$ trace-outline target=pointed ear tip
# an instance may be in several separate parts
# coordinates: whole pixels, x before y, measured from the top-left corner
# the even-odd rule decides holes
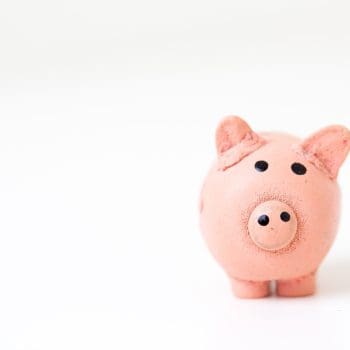
[[[338,125],[334,124],[336,125],[332,125],[325,127],[314,133],[304,140],[303,144],[304,143],[308,144],[311,140],[313,140],[325,137],[335,138],[339,139],[340,138],[344,140],[346,142],[350,142],[350,130],[346,127],[342,125]]]
[[[239,142],[248,134],[252,132],[252,130],[248,124],[240,117],[232,115],[223,118],[219,124],[216,130],[216,147],[219,154],[224,152]]]
[[[224,116],[221,121],[220,124],[229,123],[231,123],[236,124],[234,123],[241,124],[239,123],[247,124],[243,118],[239,116],[235,115],[226,115],[228,116]]]
[[[350,141],[350,129],[346,128],[348,127],[343,126],[344,131],[346,139],[349,139]]]
[[[217,133],[219,133],[224,129],[238,129],[243,130],[241,129],[247,130],[251,130],[251,129],[247,122],[242,118],[238,116],[234,115],[230,115],[225,117],[219,122],[217,129]]]
[[[336,124],[329,126],[329,128],[341,131],[349,132],[349,130],[346,126],[339,124]]]
[[[350,131],[347,127],[340,125],[330,125],[320,130],[312,135],[308,138],[302,141],[301,146],[303,153],[307,155],[311,162],[327,174],[332,179],[336,179],[339,169],[350,151]]]
[[[346,136],[348,136],[350,133],[350,131],[346,126],[338,124],[334,124],[324,128],[323,131],[327,132],[335,132],[343,134]],[[319,130],[322,131],[322,130],[323,129]]]
[[[344,143],[350,147],[350,130],[346,127],[342,125],[335,125],[331,127],[336,133],[341,134],[338,136],[340,136]]]

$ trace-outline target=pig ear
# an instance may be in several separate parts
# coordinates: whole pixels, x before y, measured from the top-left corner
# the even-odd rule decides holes
[[[219,169],[224,170],[240,161],[240,160],[260,147],[265,142],[259,135],[254,132],[244,120],[236,116],[228,116],[219,125],[216,132],[216,146],[219,159]]]
[[[350,131],[346,128],[342,126],[329,126],[312,135],[301,143],[299,149],[308,160],[325,173],[332,179],[336,179],[340,167],[344,161],[350,149]]]

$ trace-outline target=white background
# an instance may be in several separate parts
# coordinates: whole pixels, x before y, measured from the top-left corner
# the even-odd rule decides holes
[[[214,156],[214,130],[221,117],[233,113],[243,116],[257,130],[283,130],[303,137],[328,124],[338,123],[350,126],[350,6],[347,1],[316,1],[260,0],[237,1],[154,0],[112,1],[72,0],[50,1],[1,0],[0,9],[0,350],[113,349],[350,349],[350,158],[338,178],[343,191],[343,216],[338,237],[320,272],[319,292],[315,297],[295,299],[238,300],[233,297],[226,277],[208,253],[198,230],[197,202],[202,180]]]

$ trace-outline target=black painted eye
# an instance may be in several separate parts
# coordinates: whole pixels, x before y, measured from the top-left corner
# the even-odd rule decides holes
[[[268,168],[268,163],[266,161],[260,160],[262,161],[257,161],[255,164],[255,169],[260,172],[263,172],[267,170]]]
[[[299,175],[304,175],[307,171],[306,167],[303,164],[299,163],[293,163],[291,166],[292,171],[296,174]]]
[[[290,214],[287,212],[282,212],[280,215],[281,220],[285,222],[288,222],[290,219]]]
[[[258,223],[262,226],[267,226],[269,223],[269,217],[266,215],[261,215],[258,219]]]

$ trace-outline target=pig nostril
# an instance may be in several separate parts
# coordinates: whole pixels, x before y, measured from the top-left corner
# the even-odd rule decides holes
[[[258,223],[262,226],[267,226],[269,223],[269,217],[266,215],[261,215],[258,219]]]
[[[290,214],[287,212],[282,212],[280,216],[281,220],[285,222],[288,222],[290,219]]]

